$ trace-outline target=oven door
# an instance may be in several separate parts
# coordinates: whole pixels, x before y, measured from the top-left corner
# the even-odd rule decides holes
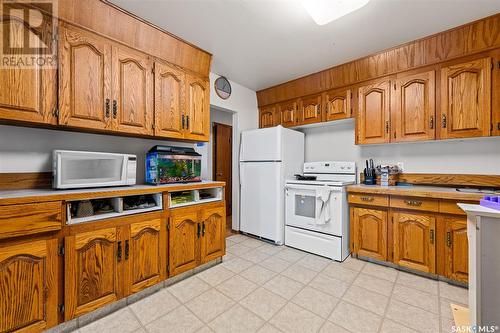
[[[324,224],[317,224],[321,211],[322,202],[316,191],[322,187],[312,185],[286,184],[286,216],[285,223],[286,225],[308,230],[318,231],[326,234],[342,236],[342,199],[343,193],[341,188],[331,187],[330,199],[327,203],[330,210],[330,220]]]

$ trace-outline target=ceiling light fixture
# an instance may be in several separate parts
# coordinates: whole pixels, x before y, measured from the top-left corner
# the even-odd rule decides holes
[[[308,13],[318,25],[324,25],[348,14],[361,8],[367,4],[371,0],[300,0],[301,3]]]

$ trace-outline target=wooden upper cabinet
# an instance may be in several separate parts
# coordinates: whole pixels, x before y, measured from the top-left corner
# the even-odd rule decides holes
[[[323,102],[324,108],[323,117],[323,121],[330,121],[348,118],[352,117],[352,110],[351,106],[352,98],[352,93],[350,89],[337,89],[323,93]]]
[[[466,217],[460,216],[456,216],[444,217],[445,229],[446,233],[445,240],[445,276],[451,279],[467,283],[469,270],[468,265],[468,249],[467,226],[467,222]]]
[[[269,106],[261,107],[259,111],[259,127],[262,128],[272,127],[278,125],[279,123],[276,118],[277,118],[277,114],[276,107],[275,105],[273,105]]]
[[[491,112],[491,75],[492,67],[491,58],[488,57],[468,62],[449,66],[441,69],[441,113],[440,117],[441,139],[487,136],[490,134]]]
[[[387,260],[387,211],[382,210],[352,207],[352,214],[353,232],[354,252],[361,256],[369,257],[383,261]]]
[[[358,94],[358,100],[359,106],[356,121],[358,134],[357,143],[362,144],[387,143],[390,141],[390,81],[386,80],[376,83],[360,87]]]
[[[166,247],[161,245],[166,243],[166,238],[161,235],[166,235],[166,231],[162,233],[160,218],[133,223],[129,226],[129,237],[124,242],[124,259],[127,264],[127,295],[138,292],[161,281],[166,275],[166,255],[161,252]]]
[[[392,98],[393,103],[391,112],[392,116],[392,126],[393,137],[390,141],[410,141],[433,140],[435,136],[435,71],[428,71],[421,73],[398,76],[393,85],[394,91]]]
[[[180,70],[172,66],[159,62],[155,62],[154,83],[154,89],[155,93],[154,102],[155,126],[155,135],[158,136],[172,138],[183,138],[184,134],[185,118],[184,113],[185,103],[184,99],[185,93],[185,74]]]
[[[435,250],[436,244],[435,221],[435,217],[431,215],[401,212],[394,212],[393,218],[394,264],[425,272],[434,274],[436,271],[436,255]]]
[[[57,266],[58,259],[57,252],[57,239],[32,241],[28,243],[5,244],[0,247],[0,313],[1,317],[0,324],[0,332],[40,332],[57,324],[58,318],[57,303],[58,305]]]
[[[500,49],[497,49],[494,53],[494,64],[496,64],[492,73],[492,120],[491,118],[492,126],[492,131],[491,135],[496,136],[500,136]]]
[[[108,40],[86,31],[61,23],[60,30],[59,53],[59,108],[60,112],[59,123],[70,126],[94,129],[107,129],[110,124],[112,102],[111,89],[111,69],[112,47]]]
[[[225,252],[225,239],[226,217],[226,211],[224,207],[215,208],[202,210],[202,227],[201,250],[201,262],[205,263],[223,256]]]
[[[57,106],[57,82],[56,69],[40,68],[11,68],[3,66],[0,70],[0,119],[38,123],[55,124],[57,121],[55,110]],[[12,18],[0,21],[0,28],[2,33],[6,32],[8,27],[10,27],[10,35],[13,41],[18,40],[23,42],[25,29],[27,29],[29,34],[34,37],[34,40],[40,40],[51,49],[53,42],[51,33],[52,31],[52,19],[44,16],[44,24],[38,29],[30,28],[22,22]]]
[[[99,230],[79,233],[65,237],[65,320],[69,320],[94,310],[119,299],[124,294],[118,280],[123,270],[121,265],[124,259],[124,245],[120,238],[118,228],[108,228]]]
[[[298,119],[297,113],[298,109],[297,101],[293,101],[285,102],[278,104],[278,123],[285,127],[289,127],[297,125]]]
[[[190,75],[186,75],[187,99],[187,107],[185,113],[186,129],[185,137],[186,139],[202,141],[208,141],[209,137],[210,115],[210,100],[209,83],[197,77]]]
[[[132,134],[153,135],[153,72],[152,61],[147,55],[123,46],[113,46],[112,63],[113,82],[112,80],[113,96],[112,107],[113,129],[117,131]]]
[[[188,270],[195,268],[199,262],[199,239],[201,235],[201,225],[198,220],[198,212],[192,209],[179,209],[181,210],[172,211],[170,218],[169,239],[169,270],[170,276],[176,275]]]
[[[321,95],[316,95],[314,96],[304,97],[299,100],[298,107],[298,124],[303,125],[308,124],[317,123],[322,121],[322,99]]]

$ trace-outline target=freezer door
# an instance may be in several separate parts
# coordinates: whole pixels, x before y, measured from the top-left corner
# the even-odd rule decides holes
[[[240,156],[240,161],[282,161],[282,126],[277,127],[252,130],[242,132]]]
[[[240,227],[241,231],[274,241],[279,244],[283,244],[284,240],[284,220],[283,216],[284,206],[284,191],[281,178],[282,170],[282,166],[281,162],[242,162],[240,165],[240,176],[241,194],[240,198],[241,208]]]

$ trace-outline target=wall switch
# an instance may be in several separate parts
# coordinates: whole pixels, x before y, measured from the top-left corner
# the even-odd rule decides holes
[[[404,167],[404,163],[402,162],[398,162],[397,165],[399,169],[400,172],[403,172]]]

